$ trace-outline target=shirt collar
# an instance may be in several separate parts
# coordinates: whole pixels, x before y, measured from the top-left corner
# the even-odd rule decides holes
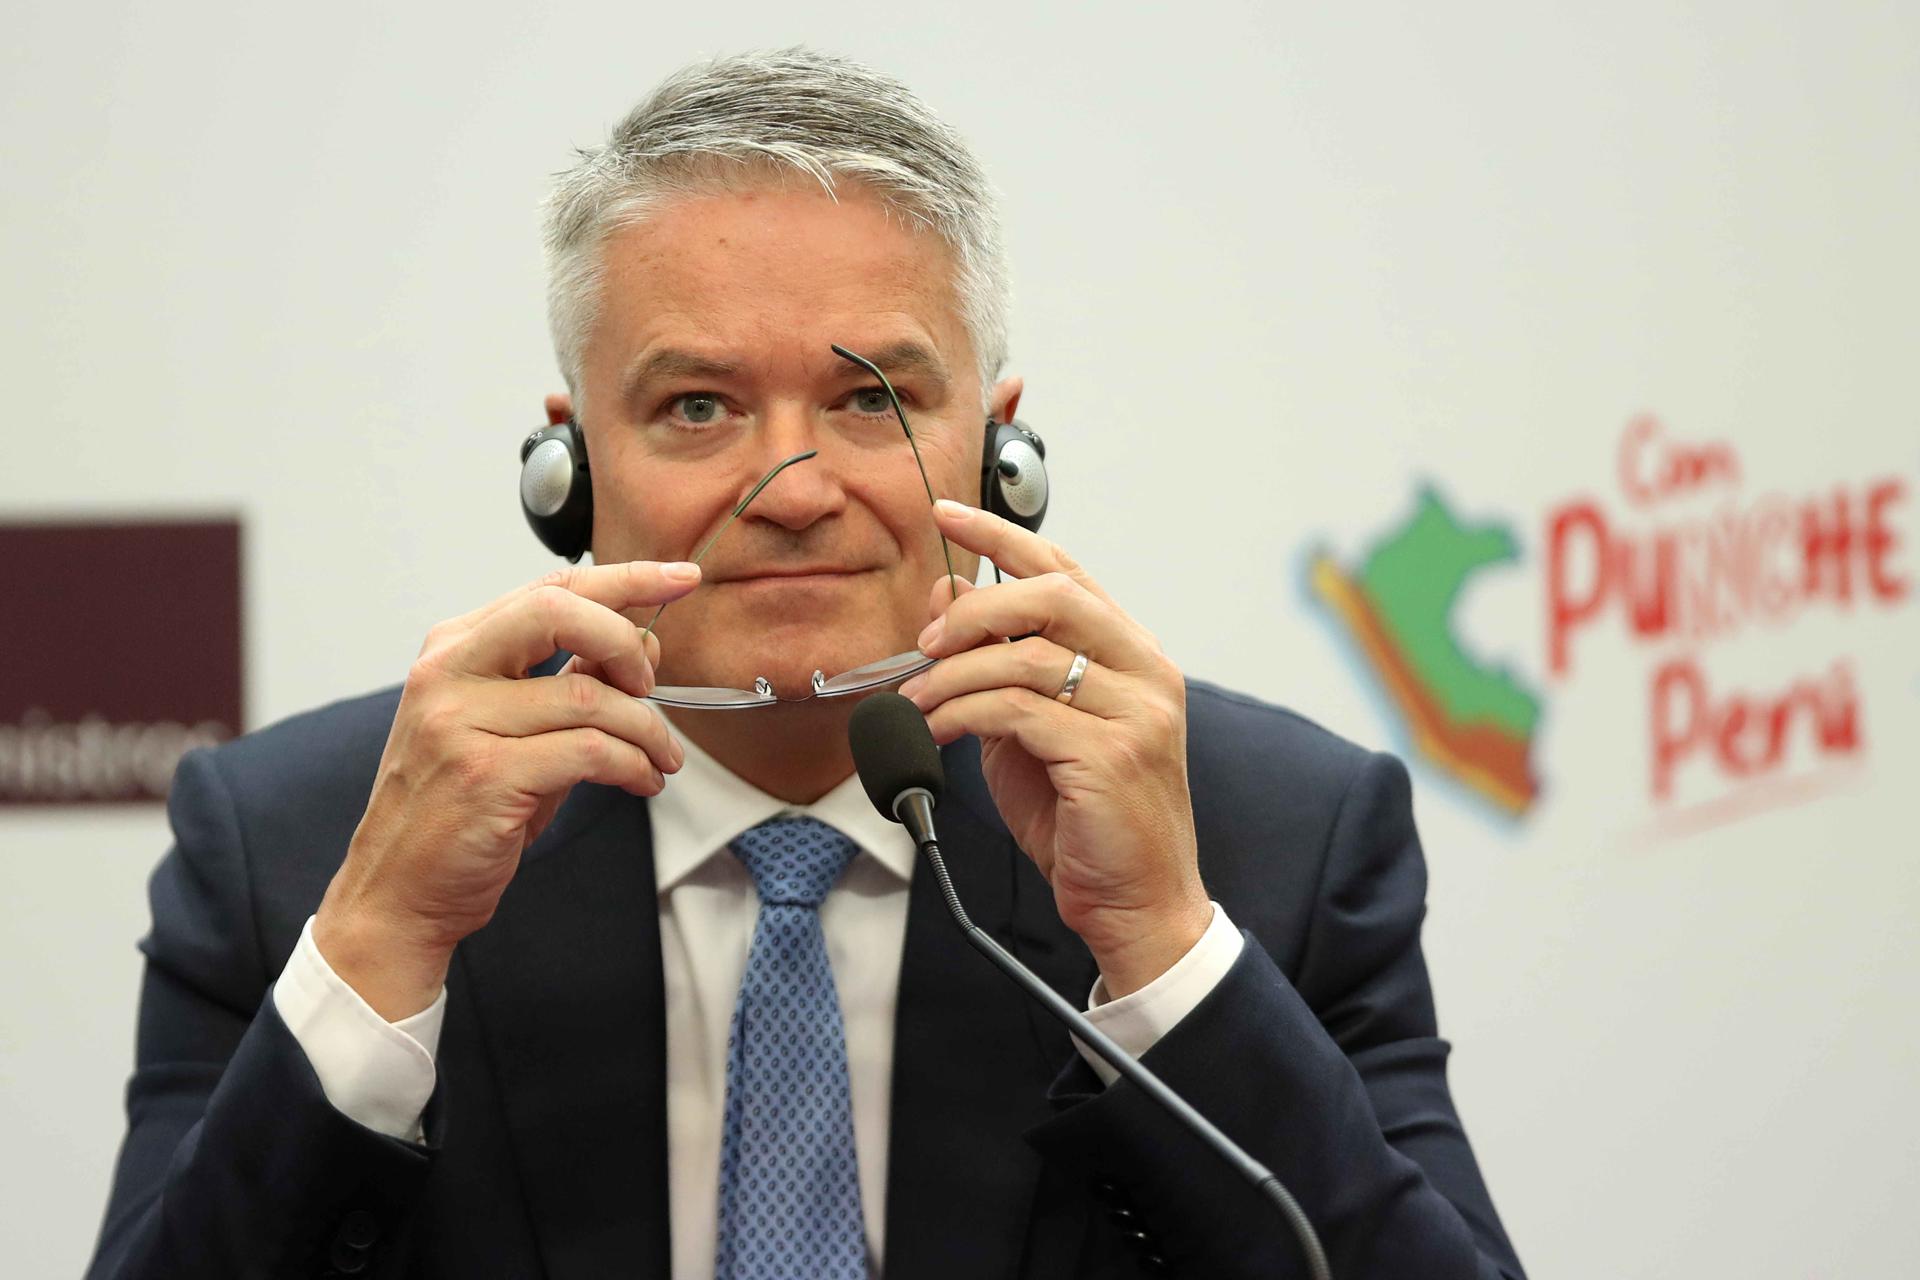
[[[730,771],[685,736],[674,735],[686,753],[682,769],[667,777],[664,791],[648,801],[657,892],[666,893],[747,830],[777,816],[808,815],[836,829],[903,883],[911,880],[916,851],[906,828],[883,817],[871,803],[856,773],[850,775],[812,804],[793,804],[766,793]]]

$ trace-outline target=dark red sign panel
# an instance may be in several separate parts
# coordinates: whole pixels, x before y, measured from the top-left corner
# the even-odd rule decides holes
[[[240,529],[237,519],[216,520],[0,522],[0,805],[142,802],[164,799],[175,765],[188,749],[232,737],[243,728]]]

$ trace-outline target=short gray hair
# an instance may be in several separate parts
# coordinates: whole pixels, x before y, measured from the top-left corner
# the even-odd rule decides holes
[[[850,60],[798,47],[719,58],[676,72],[616,126],[604,146],[578,150],[578,162],[559,176],[544,209],[549,323],[559,366],[577,402],[583,391],[582,366],[586,336],[595,320],[605,273],[602,248],[609,234],[644,220],[673,197],[735,188],[785,172],[810,178],[834,196],[836,178],[858,183],[898,214],[937,233],[953,257],[955,295],[978,365],[983,399],[1006,362],[1010,293],[995,192],[963,138],[900,82]]]

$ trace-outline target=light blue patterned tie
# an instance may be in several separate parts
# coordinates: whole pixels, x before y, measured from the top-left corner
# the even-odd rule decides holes
[[[730,1029],[717,1228],[716,1280],[778,1280],[798,1276],[864,1280],[867,1274],[865,1237],[853,1131],[843,1022],[817,908],[857,849],[853,842],[815,818],[795,817],[770,820],[739,836],[731,846],[754,880],[761,905]]]

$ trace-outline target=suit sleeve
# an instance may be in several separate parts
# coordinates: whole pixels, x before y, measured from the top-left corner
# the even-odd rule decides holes
[[[1361,763],[1334,818],[1297,980],[1292,981],[1252,934],[1222,982],[1143,1058],[1167,1083],[1283,1180],[1313,1222],[1337,1280],[1521,1280],[1522,1271],[1499,1221],[1452,1102],[1444,1073],[1449,1044],[1439,1036],[1419,934],[1425,910],[1426,868],[1412,819],[1410,787],[1404,766],[1390,755],[1372,754]],[[1147,1228],[1148,1245],[1182,1274],[1285,1277],[1308,1275],[1302,1252],[1280,1213],[1129,1083],[1102,1090],[1085,1063],[1075,1059],[1060,1076],[1051,1095],[1059,1113],[1028,1135],[1045,1154],[1083,1170],[1109,1205],[1118,1203]]]
[[[309,1062],[269,997],[271,969],[261,950],[240,827],[214,751],[201,749],[183,758],[168,801],[175,842],[149,883],[153,926],[141,945],[146,961],[140,1000],[135,1068],[126,1093],[128,1123],[89,1280],[317,1276],[332,1267],[371,1276],[394,1273],[396,1237],[427,1173],[437,1147],[406,1143],[360,1126],[330,1105]],[[428,1106],[427,1134],[435,1137],[436,1107]]]

